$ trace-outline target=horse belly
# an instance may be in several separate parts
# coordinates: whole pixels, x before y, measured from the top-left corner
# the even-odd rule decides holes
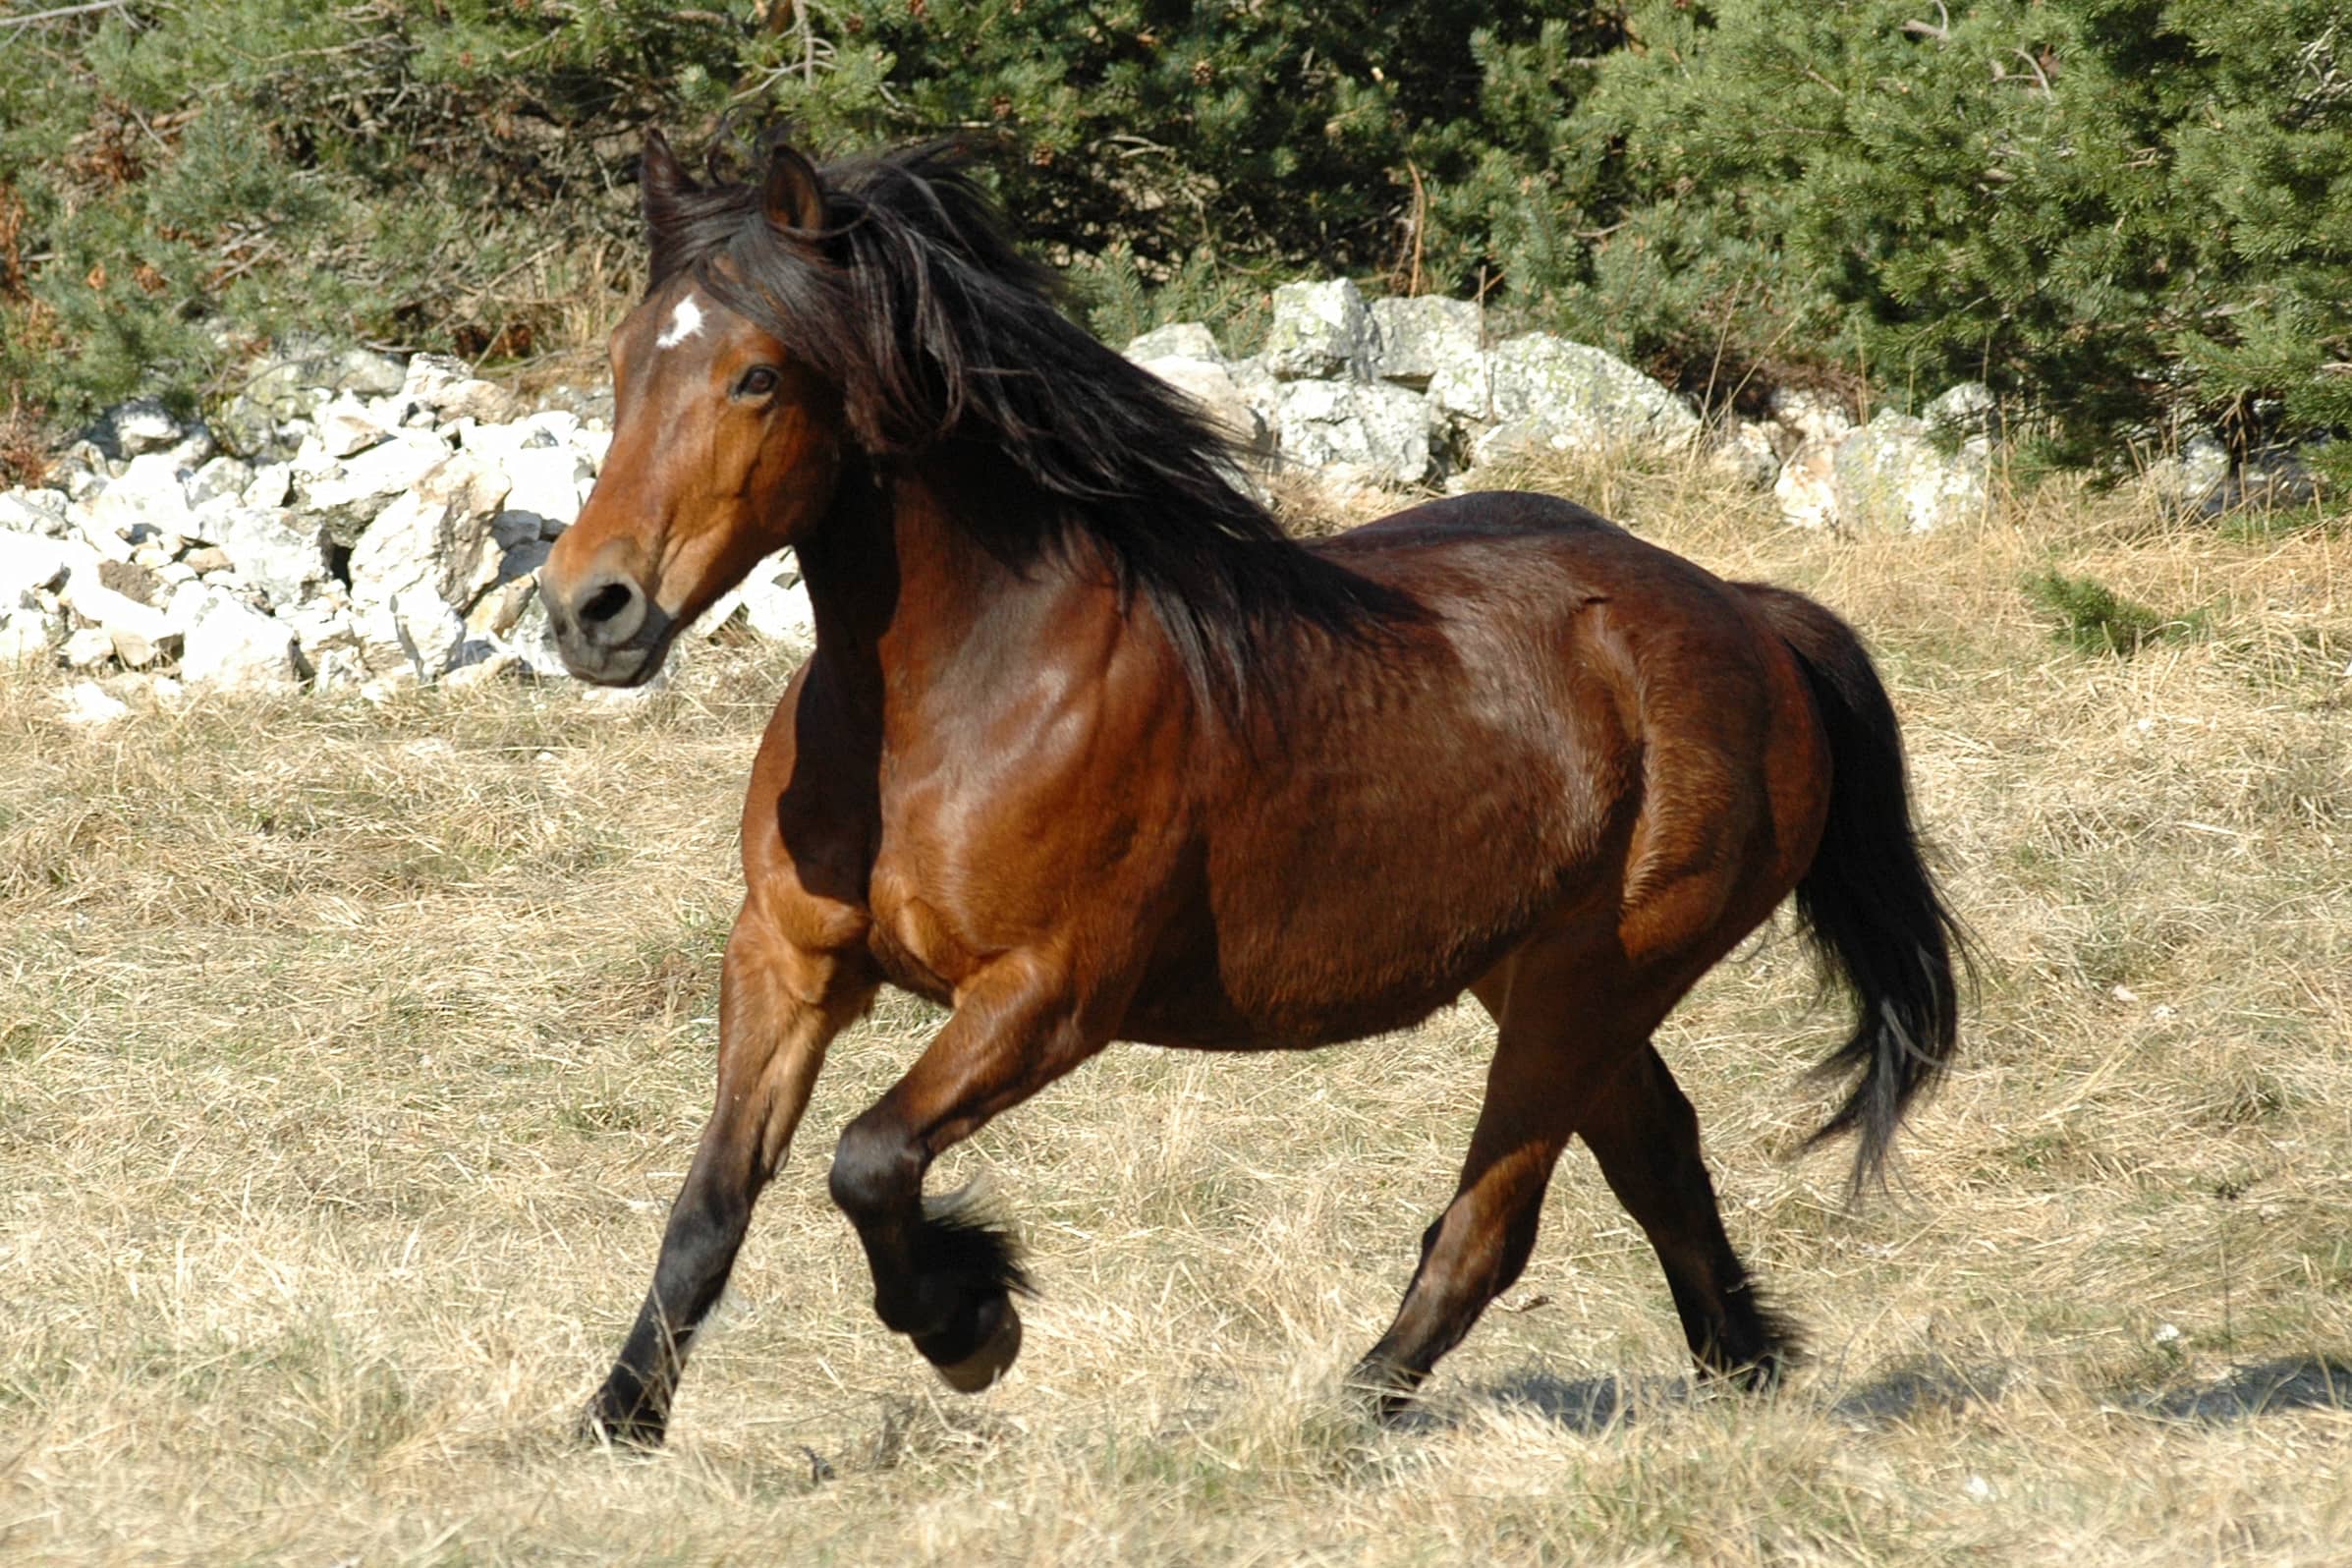
[[[1329,777],[1260,813],[1261,831],[1234,835],[1210,861],[1204,926],[1154,974],[1138,998],[1138,1013],[1173,1024],[1187,1011],[1239,1044],[1316,1046],[1408,1026],[1447,1003],[1539,928],[1585,922],[1598,936],[1613,930],[1622,874],[1626,817],[1613,794],[1565,775],[1560,749],[1495,746],[1483,755],[1403,758],[1413,765]],[[1274,831],[1273,819],[1296,817],[1292,831]]]

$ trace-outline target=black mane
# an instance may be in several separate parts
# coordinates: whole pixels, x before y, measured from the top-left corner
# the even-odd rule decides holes
[[[1016,249],[995,206],[966,174],[964,148],[945,141],[839,160],[820,170],[825,216],[821,230],[779,229],[766,218],[760,185],[719,180],[647,196],[654,286],[685,270],[715,299],[750,318],[841,387],[851,437],[882,470],[952,441],[1000,453],[1041,495],[968,509],[962,521],[999,557],[1023,564],[1085,536],[1101,548],[1126,591],[1146,599],[1163,624],[1196,686],[1221,706],[1242,702],[1281,630],[1302,624],[1360,641],[1423,614],[1415,600],[1303,548],[1231,480],[1232,449],[1189,398],[1108,349],[1060,311],[1054,274]]]

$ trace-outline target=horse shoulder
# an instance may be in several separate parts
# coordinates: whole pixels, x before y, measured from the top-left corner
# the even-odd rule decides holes
[[[1113,983],[1138,964],[1152,935],[1137,913],[1157,907],[1188,831],[1191,805],[1185,767],[1194,716],[1182,672],[1160,648],[1123,642],[1107,650],[1085,645],[1042,660],[1026,678],[926,716],[920,743],[890,756],[880,808],[881,836],[872,865],[872,908],[888,962],[951,990],[1007,952],[1051,953],[1083,983]]]

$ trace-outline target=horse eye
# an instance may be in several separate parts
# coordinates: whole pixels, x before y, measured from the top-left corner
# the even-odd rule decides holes
[[[755,365],[746,370],[739,379],[734,390],[734,395],[739,398],[754,398],[762,397],[774,391],[779,383],[779,374],[772,365]]]

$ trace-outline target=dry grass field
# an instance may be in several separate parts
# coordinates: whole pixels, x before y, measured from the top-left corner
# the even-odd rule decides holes
[[[1657,1267],[1582,1154],[1565,1161],[1528,1275],[1440,1372],[1424,1415],[1395,1431],[1368,1424],[1335,1385],[1386,1319],[1466,1141],[1490,1030],[1474,1006],[1342,1052],[1255,1060],[1116,1049],[959,1151],[938,1185],[982,1175],[1025,1234],[1041,1287],[1020,1368],[987,1395],[960,1401],[870,1316],[863,1259],[822,1190],[832,1132],[894,1078],[936,1017],[898,997],[836,1045],[799,1151],[771,1195],[658,1458],[581,1450],[568,1432],[636,1306],[707,1096],[717,956],[735,897],[732,821],[755,738],[790,661],[754,648],[699,650],[667,692],[634,704],[515,687],[358,700],[204,701],[89,731],[59,718],[56,676],[0,677],[0,1558],[17,1563],[1078,1563],[2330,1564],[2352,1556],[2352,540],[2318,528],[2165,526],[2123,502],[2044,487],[1984,526],[1922,539],[1844,540],[1778,530],[1758,503],[1686,477],[1618,471],[1545,477],[1729,575],[1768,576],[1820,594],[1866,630],[1906,719],[1925,820],[1985,960],[1960,1074],[1910,1126],[1895,1192],[1850,1210],[1842,1155],[1796,1156],[1825,1098],[1800,1075],[1837,1029],[1793,939],[1766,935],[1723,965],[1661,1039],[1700,1109],[1733,1235],[1812,1334],[1812,1362],[1770,1399],[1695,1387]],[[2156,608],[2173,624],[2128,658],[2076,648],[2024,584],[2051,566]]]

